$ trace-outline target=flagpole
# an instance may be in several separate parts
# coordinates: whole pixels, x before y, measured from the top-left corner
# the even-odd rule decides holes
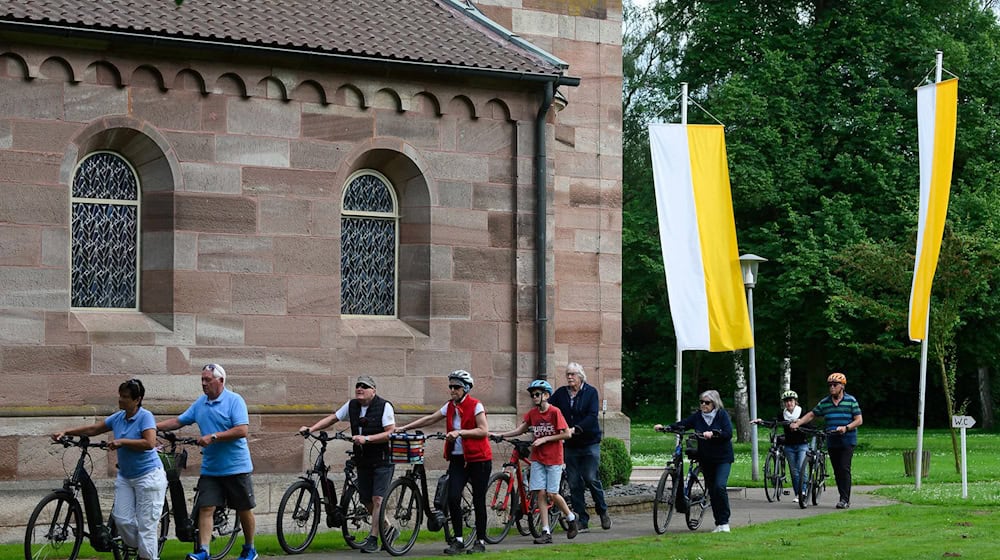
[[[926,376],[929,332],[930,312],[930,297],[928,301],[924,334],[921,344],[920,369],[918,396],[918,416],[917,441],[915,463],[915,489],[920,491],[922,482],[922,460],[925,404]],[[941,82],[943,65],[943,51],[936,50],[935,84]]]
[[[682,420],[682,378],[683,350],[681,349],[679,336],[677,340],[676,357],[675,394],[676,404],[676,422]],[[687,125],[688,86],[688,82],[681,82],[681,125]],[[674,321],[677,321],[675,316]]]

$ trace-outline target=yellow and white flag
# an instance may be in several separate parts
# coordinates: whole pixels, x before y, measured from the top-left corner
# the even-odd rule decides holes
[[[909,338],[914,341],[921,341],[925,336],[931,289],[940,251],[949,200],[957,122],[957,78],[920,87],[917,91],[920,193],[915,266],[909,305]]]
[[[752,347],[753,339],[740,267],[723,127],[718,125],[652,124],[649,128],[659,229],[670,307],[679,348],[683,350],[725,351]]]

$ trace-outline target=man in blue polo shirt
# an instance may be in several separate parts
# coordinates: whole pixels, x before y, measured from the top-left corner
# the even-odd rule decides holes
[[[846,509],[850,507],[851,487],[851,466],[854,449],[857,444],[857,429],[863,422],[861,410],[857,399],[845,392],[847,380],[843,373],[831,373],[827,380],[830,394],[822,399],[814,409],[790,424],[790,428],[796,429],[801,425],[806,424],[816,417],[821,416],[825,418],[826,431],[836,430],[828,436],[827,445],[840,498],[836,509]]]
[[[199,492],[198,514],[200,549],[188,555],[186,560],[208,560],[215,508],[227,504],[237,510],[245,540],[239,560],[257,560],[257,553],[254,547],[255,518],[253,511],[255,503],[251,473],[253,469],[247,441],[249,420],[247,405],[240,395],[225,388],[226,372],[219,364],[208,364],[201,371],[201,382],[204,393],[180,416],[157,423],[157,430],[174,430],[197,422],[201,435],[197,444],[203,448],[201,474],[198,484]]]

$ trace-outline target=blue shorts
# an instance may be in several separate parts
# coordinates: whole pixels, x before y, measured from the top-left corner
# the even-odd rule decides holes
[[[529,482],[531,491],[545,490],[550,493],[558,494],[563,469],[563,465],[545,465],[536,461],[531,463],[530,477]]]

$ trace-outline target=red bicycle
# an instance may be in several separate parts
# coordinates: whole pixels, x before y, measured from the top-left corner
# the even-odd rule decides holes
[[[495,436],[490,436],[491,441],[509,443],[513,448],[509,460],[503,464],[503,469],[491,476],[487,488],[487,528],[485,540],[491,544],[499,544],[509,533],[512,526],[516,525],[519,533],[524,536],[531,535],[535,537],[540,536],[544,525],[535,493],[530,491],[529,481],[531,445],[531,441]],[[550,516],[550,526],[561,525],[566,530],[565,521],[557,508],[551,508],[551,502],[544,507]],[[560,492],[569,502],[569,487],[564,473],[560,486]]]

